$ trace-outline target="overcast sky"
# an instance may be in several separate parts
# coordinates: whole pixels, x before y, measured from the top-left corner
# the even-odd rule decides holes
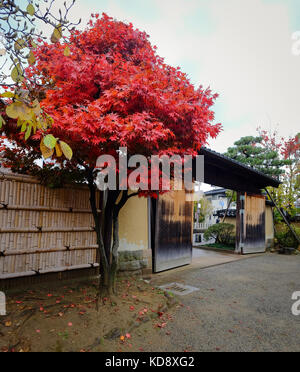
[[[84,25],[92,12],[104,12],[119,20],[131,22],[138,28],[147,32],[150,36],[151,42],[158,47],[158,52],[169,64],[181,67],[195,85],[209,86],[220,95],[215,108],[217,122],[221,122],[224,130],[217,140],[211,141],[210,148],[223,152],[236,140],[245,135],[255,135],[257,126],[261,126],[267,129],[276,128],[285,136],[296,134],[300,129],[300,109],[299,98],[300,76],[300,56],[292,55],[292,34],[296,31],[300,31],[300,0],[294,0],[86,0],[78,0],[72,15],[82,17]]]
[[[215,106],[216,122],[223,124],[223,131],[216,140],[210,141],[209,146],[216,151],[223,152],[243,135],[256,135],[256,128],[260,126],[266,129],[278,129],[281,135],[287,136],[294,135],[300,131],[300,106],[299,102],[300,72],[300,0],[77,0],[71,15],[72,20],[83,18],[81,27],[85,27],[92,13],[105,13],[119,20],[131,22],[138,28],[147,32],[152,43],[158,47],[158,52],[168,64],[180,67],[197,87],[202,84],[220,95]],[[293,42],[292,35],[299,31],[299,56],[293,55],[292,50]],[[59,5],[63,5],[63,0],[56,0]]]

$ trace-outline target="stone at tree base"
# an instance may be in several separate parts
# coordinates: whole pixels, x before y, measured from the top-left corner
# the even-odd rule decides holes
[[[119,262],[118,271],[122,273],[128,272],[132,273],[136,273],[140,275],[145,275],[149,276],[152,272],[151,261],[151,252],[141,250],[137,251],[119,251]]]
[[[140,270],[142,268],[141,261],[128,261],[126,262],[120,262],[119,265],[119,270],[122,271],[133,271]]]

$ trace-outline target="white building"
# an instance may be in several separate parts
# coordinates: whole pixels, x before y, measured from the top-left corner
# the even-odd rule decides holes
[[[228,190],[223,188],[218,188],[205,192],[205,198],[212,203],[213,211],[210,215],[206,217],[206,219],[205,223],[211,225],[215,224],[219,218],[217,214],[218,211],[224,211],[224,214],[228,206],[229,201],[230,201],[226,194]],[[232,202],[230,206],[230,210],[236,210],[236,203]]]
[[[196,220],[199,215],[196,211],[196,215],[194,227],[194,246],[200,245],[211,244],[215,241],[205,241],[204,237],[204,233],[206,229],[215,224],[221,221],[220,214],[224,216],[230,200],[229,199],[226,194],[228,190],[223,188],[215,188],[211,190],[204,193],[203,197],[209,201],[212,206],[212,210],[210,214],[206,216],[205,221],[200,222]],[[230,206],[229,215],[232,214],[233,217],[235,217],[236,209],[236,203],[232,202]],[[200,202],[198,207],[201,208]]]

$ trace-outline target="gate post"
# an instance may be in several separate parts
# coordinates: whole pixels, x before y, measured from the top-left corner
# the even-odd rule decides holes
[[[6,314],[6,297],[4,293],[2,292],[0,292],[0,316],[5,316]]]
[[[244,226],[245,206],[245,194],[238,192],[237,195],[237,204],[236,225],[236,246],[235,253],[239,254],[243,254],[244,233]]]

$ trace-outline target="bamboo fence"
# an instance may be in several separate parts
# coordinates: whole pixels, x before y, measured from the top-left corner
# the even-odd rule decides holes
[[[31,177],[0,173],[0,279],[8,279],[54,272],[58,272],[93,267],[97,267],[97,249],[93,218],[89,206],[89,189],[84,186],[69,186],[59,189],[51,189],[41,185],[37,180]]]

